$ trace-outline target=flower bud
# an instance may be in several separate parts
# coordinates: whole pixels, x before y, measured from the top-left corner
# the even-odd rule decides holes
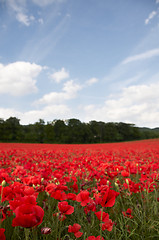
[[[1,184],[2,187],[5,187],[6,185],[6,181],[4,179]]]
[[[50,234],[51,232],[51,228],[45,227],[44,226],[41,230],[41,234]]]

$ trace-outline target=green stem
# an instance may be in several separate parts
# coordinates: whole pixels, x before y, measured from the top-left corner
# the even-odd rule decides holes
[[[102,222],[103,210],[103,206],[101,212],[100,226],[100,240],[102,239]]]
[[[25,240],[29,240],[29,237],[30,229],[26,228],[24,228],[25,236]]]

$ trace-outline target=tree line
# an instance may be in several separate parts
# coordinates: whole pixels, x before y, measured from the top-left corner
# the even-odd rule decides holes
[[[39,119],[39,121],[33,124],[23,125],[20,124],[20,119],[15,117],[11,117],[5,120],[1,118],[0,121],[0,142],[13,142],[36,143],[69,143],[67,144],[76,143],[101,143],[112,142],[127,141],[144,139],[153,138],[159,138],[159,132],[157,128],[156,131],[152,131],[149,129],[136,127],[134,124],[130,124],[121,122],[118,123],[114,122],[110,122],[106,123],[101,121],[97,121],[93,120],[88,123],[81,122],[80,120],[74,118],[65,120],[56,119],[50,122],[45,123],[44,119]]]

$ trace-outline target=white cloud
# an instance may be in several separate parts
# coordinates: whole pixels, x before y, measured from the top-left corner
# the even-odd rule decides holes
[[[44,24],[44,20],[41,18],[39,18],[38,21],[40,24]]]
[[[63,88],[61,92],[53,92],[46,94],[41,98],[39,100],[35,101],[34,105],[43,104],[51,105],[54,104],[60,104],[66,101],[67,100],[72,99],[76,97],[77,93],[82,87],[79,85],[73,82],[73,80],[70,80],[65,83]]]
[[[52,74],[51,75],[50,77],[55,81],[58,83],[59,83],[63,80],[69,78],[69,72],[66,71],[65,68],[62,68],[62,69]]]
[[[59,119],[61,119],[69,117],[71,113],[71,110],[65,104],[61,104],[57,105],[52,104],[52,105],[47,106],[43,108],[40,110],[34,110],[23,113],[21,113],[20,117],[19,117],[21,121],[19,122],[22,124],[34,123],[40,119],[44,119],[47,123],[47,121],[51,121],[55,119],[57,119],[57,115]]]
[[[89,121],[93,119],[100,120],[107,122],[111,121],[114,122],[124,122],[133,123],[139,126],[144,126],[151,127],[158,126],[159,110],[159,104],[158,106],[159,98],[159,83],[155,84],[133,86],[123,89],[122,93],[118,97],[113,96],[108,100],[106,100],[103,106],[89,105],[84,108],[86,117],[85,121]]]
[[[93,85],[93,84],[98,82],[98,79],[96,78],[92,78],[88,80],[87,79],[86,84],[89,86]]]
[[[147,19],[145,21],[146,26],[150,21],[150,20],[154,18],[154,16],[158,13],[156,11],[152,11],[149,15]]]
[[[70,117],[71,112],[70,109],[65,105],[55,105],[51,104],[53,105],[47,106],[45,107],[40,110],[33,110],[24,112],[16,111],[15,109],[9,108],[3,109],[5,108],[0,108],[0,112],[3,119],[5,120],[12,116],[20,119],[20,124],[25,124],[34,123],[38,121],[40,119],[44,119],[47,123],[47,121],[51,121],[57,118],[57,115],[59,119],[71,118]]]
[[[70,80],[65,83],[64,84],[63,91],[67,93],[70,97],[70,98],[74,98],[75,97],[77,92],[80,90],[81,90],[82,86],[78,84],[74,83],[74,81],[72,80]]]
[[[32,16],[28,16],[25,12],[26,12],[26,0],[6,0],[6,1],[8,5],[13,11],[14,13],[15,11],[16,18],[18,21],[26,26],[28,26],[32,23],[31,22],[35,20],[34,16],[30,15]]]
[[[9,95],[17,96],[21,96],[29,94],[37,91],[36,82],[36,78],[40,73],[42,71],[43,67],[34,63],[24,62],[16,62],[6,65],[0,64],[0,93],[11,94]]]
[[[159,2],[159,0],[156,0],[156,4],[158,4]]]
[[[18,14],[17,12],[16,18],[18,21],[27,26],[29,26],[32,20],[33,21],[35,18],[32,16],[30,16],[30,17],[25,14],[21,12],[19,12]]]
[[[151,58],[157,56],[159,56],[159,48],[155,48],[157,49],[153,49],[140,54],[129,57],[125,59],[122,63],[122,64],[126,64],[132,62],[140,60],[143,60]]]
[[[58,2],[62,2],[65,0],[32,0],[33,2],[34,3],[39,6],[42,7],[44,7],[53,3]]]

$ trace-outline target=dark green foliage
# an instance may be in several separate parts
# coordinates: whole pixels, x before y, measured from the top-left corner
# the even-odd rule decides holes
[[[50,122],[45,123],[43,119],[39,119],[39,121],[33,124],[25,125],[20,125],[20,120],[15,117],[11,117],[6,120],[0,119],[0,142],[15,142],[38,143],[73,143],[77,144],[86,143],[102,143],[111,142],[128,141],[144,139],[150,139],[159,137],[159,128],[149,129],[151,128],[139,128],[132,124],[125,123],[121,122],[117,123],[111,122],[106,123],[101,121],[97,121],[93,120],[88,123],[81,122],[80,120],[74,118],[66,120],[61,120],[57,119]]]

